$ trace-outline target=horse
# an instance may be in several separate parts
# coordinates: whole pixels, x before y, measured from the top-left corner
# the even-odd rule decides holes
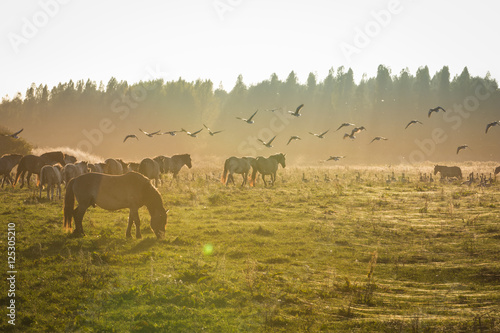
[[[233,156],[225,160],[223,174],[221,178],[221,182],[226,184],[227,187],[230,181],[235,184],[233,176],[233,173],[241,174],[243,178],[242,186],[246,184],[249,171],[251,166],[249,160],[245,158],[238,158]]]
[[[265,179],[265,175],[271,175],[271,185],[274,185],[276,178],[276,172],[280,163],[283,168],[285,168],[285,158],[286,154],[278,153],[279,154],[271,155],[268,159],[261,156],[257,157],[255,163],[255,167],[253,168],[250,186],[255,186],[256,174],[258,171],[262,176],[262,178],[265,186],[267,186]]]
[[[51,152],[45,153],[40,156],[30,155],[23,156],[20,161],[17,169],[15,181],[13,185],[14,187],[21,178],[21,184],[20,188],[24,187],[24,176],[27,172],[27,179],[28,187],[30,187],[30,179],[32,174],[39,175],[41,168],[45,165],[53,165],[58,163],[62,166],[66,165],[64,158],[64,154],[59,151]],[[38,180],[37,186],[39,182]]]
[[[75,221],[75,229],[72,233],[76,236],[85,236],[82,224],[83,217],[87,209],[91,206],[95,207],[96,205],[107,210],[130,209],[126,237],[130,238],[132,225],[135,224],[136,230],[136,238],[141,238],[140,223],[138,209],[145,205],[147,208],[151,217],[150,227],[158,239],[164,238],[168,211],[164,208],[161,196],[157,189],[151,185],[150,180],[138,173],[134,172],[129,172],[123,175],[109,175],[98,173],[87,173],[71,180],[68,184],[64,201],[64,227],[70,230],[73,217]],[[75,198],[78,203],[77,209],[74,208]]]
[[[11,177],[11,172],[13,168],[17,165],[23,156],[24,155],[16,154],[6,154],[1,157],[0,158],[0,176],[3,175],[3,178],[1,188],[2,186],[3,189],[6,178],[11,184],[15,182],[14,181]]]
[[[160,167],[158,163],[152,159],[148,158],[144,158],[140,163],[139,168],[139,172],[151,180],[154,179],[155,183],[155,187],[158,187],[158,183],[160,176]]]
[[[75,178],[80,175],[88,172],[88,163],[83,161],[75,164],[71,163],[65,165],[62,170],[62,179],[65,184],[69,184],[67,183],[73,178]]]
[[[128,171],[132,171],[139,172],[139,170],[140,164],[135,162],[130,162],[128,165]]]
[[[165,173],[170,172],[172,173],[174,178],[177,178],[177,176],[181,168],[185,165],[189,168],[192,168],[192,163],[191,158],[189,154],[183,154],[179,155],[173,155],[173,156],[169,158],[167,156],[164,160],[164,163]]]
[[[105,159],[104,172],[104,173],[114,175],[119,175],[123,174],[123,167],[121,163],[118,160],[109,158],[111,159]]]
[[[89,162],[88,166],[89,172],[102,173],[104,173],[104,163],[100,163],[90,164]]]
[[[121,159],[116,159],[116,161],[118,161],[122,166],[122,170],[123,174],[128,172],[128,163],[125,162]]]
[[[70,155],[66,154],[64,154],[64,160],[66,164],[73,163],[73,164],[76,163],[77,160],[75,156]]]
[[[160,155],[155,157],[154,156],[153,160],[158,163],[160,169],[160,173],[166,173],[168,168],[168,166],[165,161],[166,161],[167,157],[162,155]]]
[[[61,186],[62,178],[61,174],[60,165],[53,166],[51,165],[46,165],[41,168],[39,179],[40,179],[39,183],[40,193],[39,197],[41,198],[42,194],[43,185],[47,185],[46,190],[47,188],[47,199],[53,200],[54,192],[54,187],[57,187],[57,191],[59,199],[61,199]],[[49,190],[51,194],[49,198],[49,196]]]
[[[494,172],[495,178],[497,174],[500,173],[500,166],[498,167],[496,167]]]
[[[445,166],[435,165],[434,170],[434,175],[436,175],[439,171],[441,175],[441,179],[447,178],[450,177],[450,178],[455,177],[459,179],[462,179],[462,173],[460,168],[456,166],[449,167]]]

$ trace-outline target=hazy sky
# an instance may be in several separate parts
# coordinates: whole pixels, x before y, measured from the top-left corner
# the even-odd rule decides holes
[[[274,71],[283,81],[293,69],[303,83],[310,72],[316,72],[320,81],[327,75],[329,69],[341,66],[353,68],[357,82],[364,73],[374,77],[378,65],[383,64],[391,68],[394,75],[407,66],[414,75],[418,67],[428,65],[432,75],[444,65],[449,66],[452,76],[459,74],[466,65],[472,75],[484,76],[488,70],[495,79],[500,79],[500,63],[498,56],[498,16],[500,5],[499,1],[369,0],[352,1],[318,0],[199,0],[101,1],[55,0],[19,1],[7,0],[0,3],[0,55],[0,97],[13,97],[17,91],[24,93],[32,82],[48,84],[50,88],[58,83],[81,79],[107,82],[111,76],[130,82],[160,78],[175,80],[181,77],[187,80],[211,79],[216,88],[221,81],[227,91],[233,87],[238,75],[242,74],[245,83],[252,84],[267,79]]]

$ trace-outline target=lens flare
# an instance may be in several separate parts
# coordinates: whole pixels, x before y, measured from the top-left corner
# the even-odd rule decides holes
[[[211,244],[205,244],[203,247],[203,253],[206,255],[211,255],[213,251],[213,245]]]

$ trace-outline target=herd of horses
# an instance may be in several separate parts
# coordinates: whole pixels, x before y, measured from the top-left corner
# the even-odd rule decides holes
[[[171,157],[161,156],[143,159],[140,163],[126,163],[119,159],[110,158],[101,163],[92,164],[84,161],[77,162],[76,157],[58,151],[45,153],[39,156],[33,155],[6,154],[0,157],[0,176],[3,176],[2,189],[6,181],[15,186],[20,182],[23,188],[25,177],[29,188],[31,175],[38,175],[38,185],[41,199],[43,186],[46,186],[48,200],[53,200],[55,188],[61,200],[61,185],[65,183],[64,214],[64,228],[71,229],[71,220],[75,221],[74,235],[84,236],[82,221],[87,208],[98,206],[107,210],[130,209],[126,236],[131,238],[131,229],[134,224],[137,238],[141,238],[140,223],[138,209],[146,205],[151,217],[150,227],[158,239],[164,238],[168,211],[164,207],[161,196],[157,188],[163,174],[172,173],[174,180],[183,166],[192,167],[190,154],[175,155]],[[266,187],[268,183],[264,176],[270,176],[270,185],[274,186],[279,165],[286,168],[285,154],[279,153],[267,157],[230,157],[225,162],[221,182],[227,186],[231,183],[235,184],[233,174],[241,174],[243,179],[241,187],[249,182],[249,186],[255,186],[259,172]],[[435,165],[434,174],[440,173],[442,179],[462,179],[461,168]],[[12,179],[11,172],[17,166],[16,176]],[[495,177],[500,171],[500,166],[494,170]],[[75,199],[78,205],[75,209]]]

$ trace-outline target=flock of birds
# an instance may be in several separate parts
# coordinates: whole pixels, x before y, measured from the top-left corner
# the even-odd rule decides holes
[[[354,127],[349,133],[344,133],[343,140],[348,138],[352,140],[356,139],[356,134],[357,134],[367,129],[363,126],[358,127],[352,123],[344,122],[335,130],[338,131],[346,127]],[[189,136],[196,138],[197,136],[203,129],[193,132],[188,131],[182,128],[180,131],[172,131],[164,132],[158,131],[149,133],[140,129],[139,130],[147,136],[152,137],[156,135],[161,135],[168,134],[172,136],[179,132],[184,132]],[[235,117],[237,119],[249,124],[253,124],[255,123],[254,119],[259,110],[257,110],[247,118]],[[300,117],[304,104],[300,104],[294,111],[291,110],[287,113],[294,117]],[[446,112],[445,108],[438,106],[434,108],[430,108],[427,115],[429,119],[433,113]],[[261,139],[257,139],[262,145],[268,148],[273,148],[272,144],[276,137],[276,135],[267,141]],[[320,133],[307,132],[310,134],[322,140],[330,130],[325,131]],[[416,124],[424,125],[421,121],[414,119],[407,123],[404,129]],[[204,124],[203,125],[211,136],[223,132],[222,130],[214,131]],[[388,138],[381,136],[376,136],[368,143],[370,144],[376,141],[387,141]],[[299,140],[303,139],[297,135],[292,135],[288,140],[286,145],[289,145],[292,141]],[[492,126],[500,125],[500,121],[495,121],[486,125],[486,134]],[[338,161],[346,156],[331,156],[325,161]],[[123,141],[124,142],[131,138],[140,139],[134,134],[128,134]],[[470,147],[467,145],[462,145],[457,148],[456,153],[458,154],[462,150]],[[274,109],[267,109],[266,111],[274,112],[282,108],[276,108]]]
[[[153,136],[165,135],[175,136],[177,133],[182,132],[191,137],[196,138],[203,128],[193,132],[188,131],[183,128],[179,131],[176,130],[163,132],[159,130],[154,132],[148,132],[139,128],[139,131],[148,137],[152,138]],[[356,127],[356,124],[344,122],[335,130],[338,131],[343,128],[352,126],[353,128],[350,133],[345,133],[343,139],[348,138],[352,140],[356,139],[355,135],[367,129],[363,126]],[[235,118],[249,124],[255,124],[254,118],[259,110],[257,110],[248,118],[237,117]],[[303,114],[300,113],[304,106],[304,104],[300,104],[294,111],[288,111],[288,114],[294,117],[299,117]],[[438,106],[428,110],[428,118],[430,118],[433,113],[446,112],[445,108]],[[268,148],[273,148],[272,144],[276,137],[276,135],[266,142],[261,139],[257,139],[262,145]],[[322,140],[330,130],[327,130],[321,133],[308,132],[312,135]],[[204,128],[208,131],[209,135],[213,136],[220,133],[224,130],[212,131],[207,125],[203,124]],[[500,125],[500,120],[498,120],[487,124],[485,132],[486,134],[491,127]],[[127,134],[123,140],[123,144],[129,139],[134,139],[139,140],[139,137],[135,134]],[[11,134],[4,134],[4,135],[15,139],[19,139],[19,134],[24,130],[23,129]],[[296,140],[303,140],[298,135],[291,135],[287,142],[287,145]],[[370,144],[376,141],[387,141],[388,139],[382,136],[376,136],[369,142]],[[325,161],[338,161],[346,156],[331,156]],[[409,122],[406,126],[405,129],[415,124],[424,124],[420,121],[415,119]],[[465,144],[457,147],[456,154],[470,146]],[[282,108],[276,108],[274,109],[268,109],[267,111],[274,112]]]

